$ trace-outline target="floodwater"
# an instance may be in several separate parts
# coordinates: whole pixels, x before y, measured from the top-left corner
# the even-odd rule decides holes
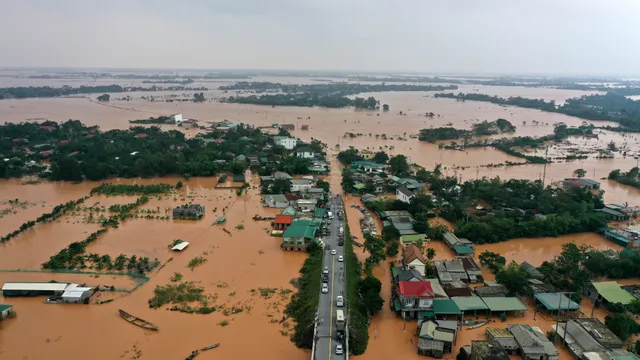
[[[218,358],[309,359],[309,352],[298,349],[289,341],[290,321],[282,325],[270,322],[281,317],[289,295],[278,295],[267,299],[251,289],[262,288],[293,289],[289,281],[297,276],[306,255],[280,251],[280,239],[268,236],[268,222],[252,221],[253,214],[274,215],[277,211],[261,208],[256,179],[252,178],[249,194],[238,197],[233,190],[213,189],[215,179],[166,179],[120,180],[124,183],[184,182],[185,186],[177,195],[154,198],[140,208],[165,214],[166,209],[191,201],[206,205],[206,216],[199,222],[147,219],[131,219],[109,231],[86,249],[92,253],[157,257],[165,267],[150,274],[150,281],[131,294],[101,294],[117,300],[109,304],[84,306],[44,304],[42,298],[0,298],[0,302],[14,304],[18,318],[0,322],[0,359],[59,359],[80,348],[92,350],[93,359],[173,359],[186,357],[193,349],[219,342],[222,347],[200,355],[198,359]],[[448,125],[468,129],[476,121],[506,118],[518,127],[515,136],[550,134],[558,121],[577,126],[584,120],[563,115],[476,102],[461,103],[448,99],[434,99],[431,93],[396,92],[370,94],[391,106],[390,112],[223,104],[212,101],[200,104],[186,103],[150,102],[139,98],[144,95],[159,96],[163,93],[112,94],[119,98],[131,94],[132,100],[99,104],[87,98],[0,100],[4,122],[78,119],[105,129],[128,128],[128,120],[180,113],[203,123],[226,120],[261,125],[284,123],[310,126],[310,131],[294,131],[295,136],[308,140],[313,137],[327,143],[330,149],[354,147],[407,155],[410,161],[430,169],[441,162],[445,174],[467,179],[481,177],[543,179],[548,183],[567,177],[577,168],[584,168],[590,177],[600,179],[616,168],[627,170],[638,163],[632,156],[553,163],[546,167],[539,165],[487,167],[491,164],[523,161],[488,147],[466,151],[445,150],[410,137],[423,128]],[[72,242],[82,240],[99,226],[87,222],[87,212],[77,211],[48,224],[36,226],[0,246],[0,270],[20,269],[37,270],[40,264]],[[18,180],[1,180],[0,185],[0,234],[4,235],[62,203],[85,196],[98,183],[47,183],[31,184]],[[391,290],[389,269],[387,263],[376,266],[373,273],[383,281],[382,297],[387,301],[382,311],[374,317],[370,329],[371,341],[363,359],[418,358],[414,322],[405,323],[387,307]],[[147,308],[155,286],[168,284],[175,272],[182,273],[186,281],[198,281],[208,294],[217,295],[216,306],[227,307],[240,303],[246,310],[226,317],[220,310],[209,315],[194,315]],[[586,244],[600,249],[618,247],[596,234],[575,234],[556,238],[516,239],[498,244],[478,245],[477,254],[486,249],[503,254],[508,260],[527,261],[537,265],[556,256],[564,242]],[[133,288],[135,281],[125,277],[0,271],[0,281],[62,281]],[[559,101],[588,92],[536,88],[471,86],[455,92],[477,92],[503,96],[521,96]],[[606,202],[640,203],[640,190],[613,182],[602,181]],[[570,138],[574,145],[597,147],[611,140],[633,152],[639,149],[635,137],[604,133],[597,142]],[[149,332],[124,322],[117,314],[118,307],[159,325],[160,332]],[[11,86],[82,84],[73,80],[11,79]],[[84,205],[130,204],[135,197],[92,196]],[[525,318],[509,318],[507,323],[528,322],[549,331],[551,322],[528,311]],[[484,328],[460,332],[452,359],[459,347],[484,336]],[[346,209],[353,234],[363,239],[358,222],[361,215],[355,208]],[[340,167],[332,157],[331,191],[340,192]],[[440,241],[430,244],[436,251],[436,259],[453,259],[453,254]],[[171,253],[166,247],[176,238],[192,243],[183,253]],[[316,80],[296,78],[264,78],[260,81],[311,82]],[[186,264],[197,255],[208,260],[191,271]],[[224,212],[228,218],[226,225],[211,225]],[[231,95],[214,90],[205,93],[208,98]],[[213,87],[228,80],[192,84]],[[583,300],[582,311],[589,314],[591,305]],[[24,202],[21,207],[7,203],[14,198]],[[136,84],[100,79],[99,83]],[[438,114],[432,119],[425,118],[426,111]],[[368,255],[355,248],[362,261]],[[604,317],[602,310],[596,310],[595,316]],[[589,122],[600,126],[615,123]],[[191,137],[197,131],[185,130]],[[357,201],[349,196],[347,204]],[[564,350],[560,357],[568,359]],[[360,134],[353,138],[346,133]]]

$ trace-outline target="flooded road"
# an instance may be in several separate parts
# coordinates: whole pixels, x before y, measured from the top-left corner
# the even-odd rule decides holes
[[[92,243],[86,251],[100,254],[157,257],[165,267],[150,274],[150,281],[132,293],[102,294],[118,299],[110,304],[89,306],[44,304],[42,298],[0,298],[0,302],[14,305],[19,318],[0,322],[0,359],[62,359],[80,347],[93,349],[92,358],[97,360],[126,359],[183,359],[194,349],[219,342],[220,348],[200,355],[197,359],[308,359],[311,353],[296,348],[289,340],[292,324],[280,325],[271,320],[280,318],[293,288],[289,281],[296,277],[307,255],[280,251],[281,239],[268,236],[269,223],[252,221],[253,214],[274,215],[276,211],[262,208],[257,189],[238,197],[233,190],[212,189],[216,179],[165,179],[121,180],[125,183],[183,182],[186,186],[174,197],[153,198],[141,208],[165,214],[165,209],[191,201],[205,205],[207,211],[203,220],[196,222],[149,219],[130,219]],[[583,120],[558,114],[472,102],[459,103],[449,99],[433,99],[431,93],[371,93],[392,108],[388,113],[338,109],[266,107],[208,102],[202,104],[151,102],[140,99],[141,93],[119,94],[115,97],[131,95],[133,100],[99,104],[84,98],[11,100],[0,101],[0,108],[4,121],[78,120],[107,129],[128,128],[129,120],[178,113],[205,123],[225,120],[260,125],[283,123],[310,126],[310,131],[293,131],[295,136],[308,140],[313,137],[327,143],[330,149],[353,146],[360,149],[383,150],[392,155],[406,154],[410,161],[430,169],[441,162],[445,174],[467,179],[485,176],[507,178],[542,179],[542,165],[491,167],[486,165],[522,160],[491,148],[481,148],[464,151],[447,150],[408,137],[423,128],[451,125],[460,128],[469,128],[477,120],[505,118],[518,127],[515,136],[540,136],[550,134],[555,123],[564,122],[572,126],[580,125]],[[39,225],[0,245],[0,269],[40,269],[40,264],[72,242],[82,240],[99,226],[86,221],[86,212],[77,211],[48,224]],[[4,235],[62,203],[86,196],[97,183],[42,183],[29,185],[19,180],[0,180],[0,233]],[[391,279],[388,265],[384,263],[374,267],[374,273],[382,282],[383,310],[374,317],[369,330],[371,338],[367,352],[360,358],[374,360],[395,358],[418,359],[415,321],[405,323],[390,310]],[[162,309],[153,311],[147,304],[155,287],[170,283],[170,277],[178,271],[186,281],[198,281],[209,295],[216,296],[216,305],[222,308],[242,304],[244,311],[227,316],[220,310],[208,315],[191,315]],[[599,249],[618,247],[596,234],[575,234],[556,238],[518,239],[498,244],[478,245],[476,253],[486,250],[502,253],[508,260],[527,261],[537,265],[556,256],[564,242],[587,244]],[[614,159],[591,159],[550,164],[546,168],[546,184],[567,177],[577,168],[585,168],[589,176],[599,180],[615,168],[628,169],[638,161],[628,156]],[[65,281],[130,289],[137,283],[129,277],[17,272],[0,272],[0,283],[11,281]],[[552,89],[476,86],[456,91],[486,93],[491,95],[541,98],[558,101],[587,93]],[[640,190],[609,181],[602,181],[606,202],[640,204]],[[117,314],[118,307],[160,326],[160,332],[147,332],[124,321]],[[105,205],[130,203],[136,198],[93,196],[84,205]],[[458,348],[473,339],[484,338],[484,328],[460,332],[452,359]],[[637,150],[637,139],[611,134],[601,138],[597,146],[611,140]],[[534,322],[547,331],[552,323],[539,316],[534,321],[532,309],[523,318],[510,318],[507,323]],[[352,233],[362,239],[358,224],[361,214],[348,206],[347,212]],[[453,253],[439,241],[428,245],[436,250],[436,259],[454,259]],[[340,167],[332,157],[331,190],[340,192]],[[176,238],[192,243],[183,253],[171,253],[167,247]],[[186,265],[196,256],[206,257],[206,262],[191,271]],[[278,288],[276,295],[268,298],[260,294],[259,288]],[[226,225],[211,225],[223,212],[228,218]],[[275,79],[263,81],[304,82],[310,79]],[[227,96],[220,91],[208,91],[207,98]],[[368,255],[356,247],[356,253],[362,261]],[[583,301],[582,312],[590,312],[590,303]],[[426,119],[425,112],[435,112],[439,117]],[[24,206],[11,205],[8,200],[24,201]],[[602,310],[596,310],[595,316],[604,317]],[[347,205],[358,201],[349,196]],[[564,350],[560,358],[569,359]],[[196,130],[184,130],[192,136]]]

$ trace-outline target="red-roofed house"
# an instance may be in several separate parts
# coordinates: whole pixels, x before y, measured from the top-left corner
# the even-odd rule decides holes
[[[54,126],[40,126],[40,129],[51,131],[57,130],[56,129],[56,127]]]
[[[272,223],[274,229],[279,230],[284,230],[289,226],[291,225],[293,220],[293,216],[289,215],[276,215],[275,219]]]
[[[44,151],[39,153],[41,154],[40,155],[43,157],[48,157],[52,154],[51,153],[50,151]]]
[[[143,138],[148,136],[147,134],[141,133],[140,134],[136,134],[136,137],[139,138]]]
[[[398,282],[397,297],[395,301],[399,302],[399,306],[401,310],[401,315],[405,318],[418,318],[420,312],[429,312],[433,310],[433,305],[434,293],[430,281],[402,281]]]
[[[18,143],[22,141],[22,138],[14,138],[13,141],[14,143]]]
[[[61,139],[60,144],[67,144],[71,141],[69,140],[62,140]]]
[[[415,245],[412,244],[405,247],[403,255],[403,264],[405,269],[413,268],[419,271],[421,275],[425,275],[425,269],[427,262],[422,253],[420,249]]]

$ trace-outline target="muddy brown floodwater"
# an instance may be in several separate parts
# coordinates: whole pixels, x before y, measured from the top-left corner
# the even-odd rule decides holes
[[[213,189],[215,178],[121,180],[125,183],[174,183],[181,179],[186,186],[175,196],[155,197],[141,208],[160,212],[191,200],[207,207],[206,217],[199,222],[147,219],[132,219],[109,231],[86,249],[92,253],[157,257],[165,267],[150,274],[150,280],[134,292],[103,292],[100,297],[117,299],[109,304],[84,306],[44,304],[42,298],[0,298],[0,302],[14,304],[18,318],[0,322],[0,359],[63,359],[81,349],[90,349],[92,359],[181,359],[193,350],[219,341],[221,348],[200,355],[198,359],[308,359],[311,353],[296,348],[289,340],[292,323],[277,324],[290,295],[291,283],[306,258],[305,254],[280,251],[280,239],[268,236],[269,222],[252,221],[253,214],[274,215],[276,211],[262,208],[255,178],[250,179],[253,189],[239,198],[233,190]],[[78,119],[105,129],[128,128],[129,120],[179,113],[202,123],[227,120],[258,125],[281,123],[309,125],[310,131],[293,131],[294,135],[306,140],[316,138],[328,144],[332,158],[331,191],[340,192],[340,169],[335,158],[335,145],[407,155],[411,161],[429,169],[441,162],[445,173],[465,180],[482,176],[507,178],[542,179],[544,170],[541,165],[488,168],[488,164],[523,161],[489,147],[465,151],[444,150],[409,137],[423,128],[443,126],[470,128],[475,121],[505,118],[518,127],[514,136],[540,136],[552,133],[554,123],[563,122],[574,127],[584,120],[567,116],[485,103],[432,98],[432,93],[395,92],[370,94],[391,106],[390,112],[223,104],[213,101],[200,104],[149,102],[140,98],[144,95],[163,96],[159,93],[112,94],[115,99],[131,94],[132,100],[100,104],[87,98],[0,100],[0,112],[6,122]],[[87,221],[87,214],[79,211],[29,230],[0,245],[0,270],[39,270],[40,264],[69,244],[81,240],[99,227]],[[31,184],[18,180],[1,180],[0,185],[0,234],[4,235],[62,203],[85,196],[98,183],[47,183]],[[405,323],[390,310],[391,278],[386,262],[373,268],[383,285],[382,296],[387,303],[371,322],[369,348],[361,359],[417,359],[416,322]],[[176,271],[188,281],[199,281],[207,293],[217,296],[216,305],[226,307],[241,303],[245,311],[226,317],[220,310],[209,315],[192,315],[147,307],[156,285],[165,285]],[[590,245],[598,249],[618,247],[595,234],[575,234],[556,238],[516,239],[498,244],[478,245],[477,254],[486,249],[503,254],[508,260],[525,261],[537,265],[556,256],[565,242]],[[0,281],[64,281],[131,289],[138,282],[125,276],[0,271]],[[626,170],[638,163],[632,156],[610,159],[592,159],[549,164],[546,169],[547,184],[569,176],[577,167],[586,169],[589,177],[602,178],[615,168]],[[537,88],[464,86],[457,91],[538,98],[560,102],[571,97],[589,94],[585,92]],[[597,147],[613,140],[633,154],[638,152],[638,137],[604,132],[598,140],[568,139],[570,146]],[[640,190],[608,181],[602,181],[606,202],[640,203]],[[129,324],[117,315],[118,307],[157,324],[161,331],[149,332]],[[12,79],[9,86],[86,85],[82,80]],[[549,331],[551,321],[528,310],[524,318],[509,317],[507,323],[527,322]],[[93,196],[84,204],[101,206],[133,202],[134,197]],[[484,338],[484,328],[461,331],[451,358],[470,340]],[[347,210],[352,233],[362,239],[358,221],[362,214],[349,206]],[[436,259],[454,259],[453,253],[440,242],[428,244],[436,250]],[[178,238],[192,243],[183,253],[170,253],[166,246]],[[312,79],[264,77],[259,81],[314,83]],[[186,264],[197,255],[208,261],[190,271]],[[223,226],[211,224],[225,211],[229,220]],[[258,288],[276,288],[276,294],[266,299]],[[215,89],[205,93],[208,98],[229,96]],[[584,299],[581,310],[590,316],[592,304]],[[229,81],[197,83],[212,88]],[[138,84],[100,79],[100,83]],[[357,256],[363,261],[368,255],[356,248]],[[431,120],[423,116],[427,111],[439,115]],[[598,308],[593,315],[603,319],[605,313]],[[568,353],[561,348],[561,359],[569,359]],[[19,198],[21,207],[7,203]],[[587,122],[602,125],[617,125],[605,122]],[[183,130],[192,137],[196,130]],[[348,205],[358,200],[347,197]]]

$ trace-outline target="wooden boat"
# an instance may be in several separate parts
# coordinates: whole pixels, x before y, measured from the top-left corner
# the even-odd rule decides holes
[[[96,304],[104,304],[109,303],[115,300],[116,299],[108,299],[104,300],[101,300],[96,302]]]
[[[223,231],[227,232],[226,233],[231,235],[231,232],[225,228],[223,228]]]
[[[186,359],[186,360],[190,360],[194,359],[198,354],[199,356],[199,350],[195,350],[197,351],[193,351]]]
[[[204,351],[216,348],[221,344],[218,343],[217,343],[201,348],[200,351]]]
[[[481,321],[479,322],[474,324],[468,327],[468,330],[475,329],[480,327],[486,324],[488,322],[486,321]]]
[[[118,309],[120,316],[129,322],[140,327],[151,330],[159,330],[159,327],[152,323],[137,317],[124,311],[125,310]]]
[[[275,217],[267,217],[256,215],[251,218],[256,221],[260,221],[275,220]]]

